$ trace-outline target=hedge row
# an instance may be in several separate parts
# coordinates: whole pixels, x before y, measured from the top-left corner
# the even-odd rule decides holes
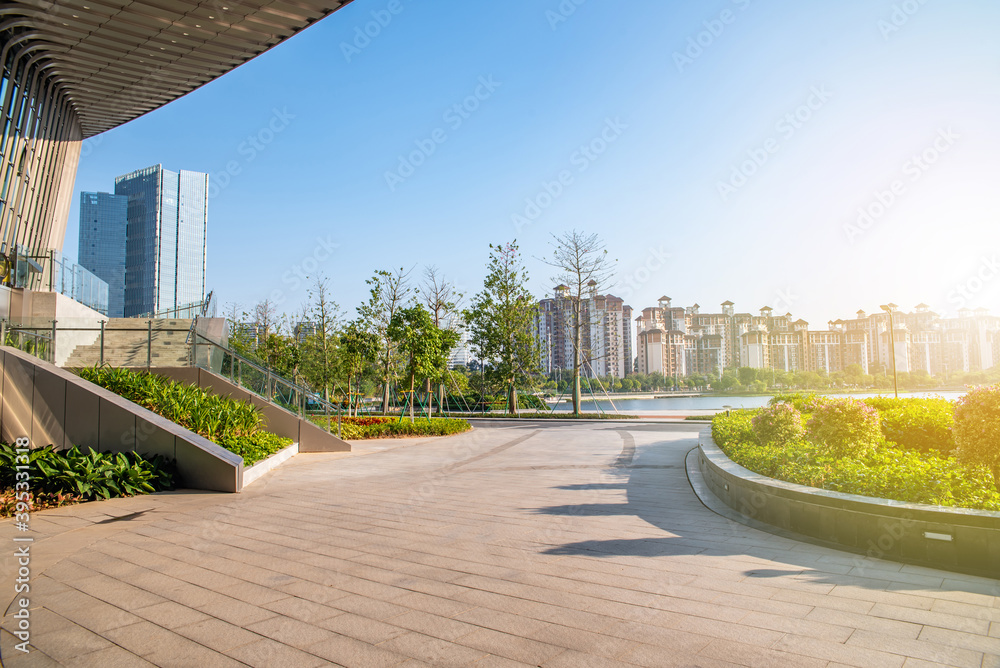
[[[734,461],[748,469],[773,478],[824,489],[908,502],[1000,511],[1000,478],[994,478],[1000,458],[1000,387],[974,389],[954,404],[943,399],[896,399],[880,397],[863,401],[810,395],[779,396],[767,408],[716,415],[711,429],[716,443]]]
[[[466,420],[446,418],[420,418],[410,422],[408,418],[401,421],[396,417],[351,417],[341,419],[341,435],[343,439],[351,440],[427,436],[444,436],[464,432],[471,429],[470,423]],[[318,425],[326,429],[325,418],[313,418]],[[331,429],[336,430],[336,420],[331,418]]]

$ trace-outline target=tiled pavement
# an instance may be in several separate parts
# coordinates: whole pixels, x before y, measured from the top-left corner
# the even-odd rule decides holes
[[[39,513],[32,517],[31,653],[14,650],[12,606],[3,620],[0,647],[4,666],[323,666],[534,666],[584,668],[590,666],[927,666],[1000,667],[1000,582],[878,561],[773,536],[724,519],[703,507],[691,491],[682,460],[697,436],[684,424],[602,425],[487,428],[449,439],[366,444],[350,455],[301,455],[238,495],[176,494],[110,501]],[[13,597],[13,550],[4,547],[2,595],[5,604]],[[9,521],[0,525],[0,541],[11,547],[15,532]]]

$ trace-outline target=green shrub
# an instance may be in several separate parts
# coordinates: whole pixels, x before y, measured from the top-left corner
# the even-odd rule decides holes
[[[770,444],[782,446],[789,442],[801,439],[804,434],[804,428],[801,413],[789,403],[772,403],[752,418],[752,427],[758,442],[766,445]]]
[[[292,439],[281,437],[265,431],[258,431],[251,434],[239,437],[231,436],[223,438],[218,444],[228,450],[243,457],[245,467],[248,467],[276,453],[292,444]]]
[[[801,413],[807,413],[812,411],[816,403],[822,399],[820,396],[813,392],[803,392],[799,393],[784,393],[773,396],[769,401],[769,405],[773,406],[781,403],[790,404],[793,408]]]
[[[949,454],[955,450],[955,441],[952,429],[954,425],[954,404],[944,399],[909,399],[900,401],[906,403],[891,408],[879,409],[882,432],[886,439],[895,443],[901,448],[920,451],[938,450],[945,454]]]
[[[472,428],[469,422],[461,419],[443,418],[417,419],[411,423],[407,418],[400,422],[398,418],[380,417],[366,417],[362,418],[341,418],[341,437],[347,440],[355,440],[423,436],[444,436],[467,431]],[[316,422],[325,429],[326,425],[323,418]],[[336,430],[336,422],[335,418],[331,420],[331,429]]]
[[[753,428],[752,420],[757,410],[735,410],[728,413],[720,413],[715,416],[712,422],[712,437],[718,443],[726,442],[755,443],[756,437]]]
[[[757,438],[757,442],[766,445],[774,445],[783,446],[790,442],[800,440],[805,433],[805,429],[802,425],[802,415],[791,404],[777,403],[768,406],[755,415],[752,421],[754,434]]]
[[[992,475],[994,487],[1000,492],[1000,384],[991,386],[974,388],[956,402],[955,413],[955,421],[953,429],[958,457],[964,461],[986,467]]]
[[[934,452],[924,453],[898,448],[888,444],[859,455],[836,458],[813,444],[803,440],[790,442],[784,447],[758,444],[742,425],[746,422],[746,416],[718,414],[713,422],[713,435],[717,444],[733,461],[754,472],[776,479],[830,490],[898,501],[1000,511],[1000,493],[992,488],[989,473],[984,466],[968,465],[954,457],[946,457]]]
[[[922,401],[921,399],[901,398],[885,396],[880,396],[864,398],[862,401],[866,404],[876,409],[880,412],[892,410],[901,408],[914,401],[918,402]]]
[[[289,445],[292,441],[262,430],[263,415],[252,404],[209,393],[197,386],[182,384],[154,374],[105,366],[75,370],[79,376],[188,429],[243,457],[245,466],[250,466]]]
[[[807,424],[807,438],[835,456],[844,456],[869,452],[878,444],[882,437],[877,410],[856,399],[850,398],[828,398],[816,405]]]

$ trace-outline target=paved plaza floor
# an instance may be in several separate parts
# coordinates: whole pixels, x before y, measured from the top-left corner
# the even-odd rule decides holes
[[[693,493],[684,465],[686,453],[696,445],[696,426],[662,423],[539,424],[489,427],[446,439],[365,442],[352,453],[301,455],[238,494],[174,493],[96,503],[36,513],[31,520],[30,654],[16,651],[14,604],[6,609],[0,646],[4,666],[249,666],[309,668],[315,666],[535,666],[577,668],[596,666],[747,666],[1000,667],[1000,582],[881,561],[775,536],[726,519],[705,507]],[[9,520],[0,524],[3,604],[14,598],[16,529]]]

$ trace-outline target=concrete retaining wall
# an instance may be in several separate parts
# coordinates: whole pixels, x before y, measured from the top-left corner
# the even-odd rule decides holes
[[[772,479],[752,472],[731,461],[714,443],[709,428],[700,433],[699,467],[707,485],[720,500],[746,517],[809,537],[822,543],[875,557],[1000,579],[1000,512],[980,511],[899,502],[819,489]]]
[[[67,449],[73,445],[111,452],[134,451],[146,455],[159,454],[176,459],[181,487],[226,492],[238,492],[242,489],[243,461],[241,457],[182,427],[117,395],[80,378],[74,374],[10,347],[0,347],[0,437],[9,444],[19,437],[27,437],[34,448],[52,444],[58,449]]]

